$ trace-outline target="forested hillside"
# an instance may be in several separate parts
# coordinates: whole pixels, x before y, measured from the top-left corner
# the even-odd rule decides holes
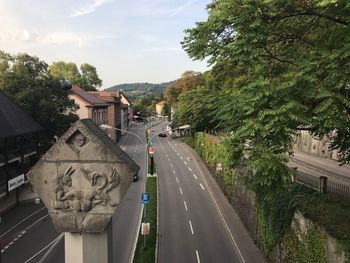
[[[146,83],[139,83],[121,84],[113,86],[109,88],[105,89],[105,91],[115,91],[122,90],[130,99],[134,99],[147,96],[158,96],[163,93],[164,89],[168,86],[174,82],[175,81],[170,81],[172,82],[166,82],[158,84]]]

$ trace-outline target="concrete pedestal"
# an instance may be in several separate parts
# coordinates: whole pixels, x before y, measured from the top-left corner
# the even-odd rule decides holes
[[[99,234],[85,233],[80,234],[78,233],[65,233],[65,263],[113,263],[113,251],[112,228],[112,224],[113,223],[109,222],[108,226],[104,232]]]

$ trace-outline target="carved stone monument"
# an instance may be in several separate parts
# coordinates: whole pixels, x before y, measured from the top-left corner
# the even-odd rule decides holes
[[[28,177],[35,190],[43,201],[47,208],[57,232],[86,233],[102,233],[105,229],[123,196],[132,182],[135,174],[139,171],[138,165],[124,152],[90,119],[83,119],[76,122],[37,163],[28,173]]]

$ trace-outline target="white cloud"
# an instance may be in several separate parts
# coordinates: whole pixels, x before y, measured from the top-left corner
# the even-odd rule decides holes
[[[188,7],[194,3],[196,1],[188,1],[188,2],[182,5],[175,9],[173,13],[172,12],[171,16],[174,16],[181,12]]]
[[[95,12],[96,9],[106,3],[111,2],[113,1],[111,0],[91,0],[93,1],[89,1],[89,2],[86,6],[79,8],[73,12],[70,16],[71,17],[76,17],[86,15]]]

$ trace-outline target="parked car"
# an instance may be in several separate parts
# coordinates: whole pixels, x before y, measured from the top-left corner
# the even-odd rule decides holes
[[[161,133],[160,132],[159,137],[167,137],[166,133]]]

